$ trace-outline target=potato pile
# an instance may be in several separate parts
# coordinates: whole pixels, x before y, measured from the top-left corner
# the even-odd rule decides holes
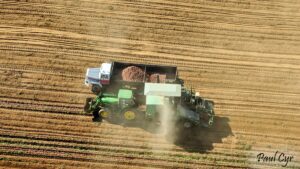
[[[159,83],[164,83],[166,78],[166,74],[153,73],[149,74],[148,73],[144,75],[144,70],[139,67],[135,66],[129,66],[122,70],[122,80],[126,81],[137,82],[143,82],[144,79],[144,77],[146,82]]]

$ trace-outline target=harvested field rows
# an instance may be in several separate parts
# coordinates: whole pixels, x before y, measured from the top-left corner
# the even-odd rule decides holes
[[[274,0],[248,0],[244,1],[230,0],[173,1],[115,0],[110,1],[96,0],[63,1],[31,0],[9,1],[0,1],[0,168],[161,168],[281,168],[282,163],[258,162],[256,156],[260,153],[271,155],[278,151],[295,157],[285,168],[300,168],[300,137],[299,132],[300,118],[300,3],[295,0],[286,1]],[[111,60],[140,63],[172,65],[178,67],[179,74],[187,86],[192,86],[206,98],[214,100],[216,116],[215,126],[207,130],[199,128],[185,143],[174,143],[166,136],[138,127],[128,127],[107,123],[93,123],[90,116],[82,112],[85,98],[93,95],[83,83],[86,67],[97,67],[105,60]]]

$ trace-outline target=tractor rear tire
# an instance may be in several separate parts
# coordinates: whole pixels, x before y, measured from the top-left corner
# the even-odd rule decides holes
[[[137,109],[131,108],[128,108],[124,109],[121,113],[121,119],[123,124],[131,124],[136,123],[142,120],[141,115],[141,114]]]

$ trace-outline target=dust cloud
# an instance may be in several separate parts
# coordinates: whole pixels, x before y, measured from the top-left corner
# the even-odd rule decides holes
[[[173,104],[171,104],[168,97],[165,97],[165,103],[158,108],[158,113],[159,111],[158,117],[157,124],[150,127],[154,127],[156,132],[154,133],[156,133],[154,137],[161,139],[169,143],[175,143],[178,138],[178,126],[176,126],[176,119],[175,117],[176,109]]]
[[[165,136],[171,133],[172,133],[173,130],[175,126],[174,122],[175,110],[172,104],[169,103],[167,98],[165,98],[165,104],[162,106],[160,116],[160,120],[161,124],[159,128],[160,133]]]

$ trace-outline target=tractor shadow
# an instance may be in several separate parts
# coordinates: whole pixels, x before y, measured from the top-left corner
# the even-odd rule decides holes
[[[229,125],[229,119],[226,117],[221,117],[217,116],[216,115],[214,124],[212,128],[207,128],[199,127],[195,128],[190,131],[182,131],[182,132],[172,136],[168,136],[167,139],[168,141],[172,142],[176,145],[181,147],[187,151],[190,152],[194,152],[205,153],[210,150],[213,150],[213,144],[216,143],[222,143],[222,139],[233,135],[231,128]]]

